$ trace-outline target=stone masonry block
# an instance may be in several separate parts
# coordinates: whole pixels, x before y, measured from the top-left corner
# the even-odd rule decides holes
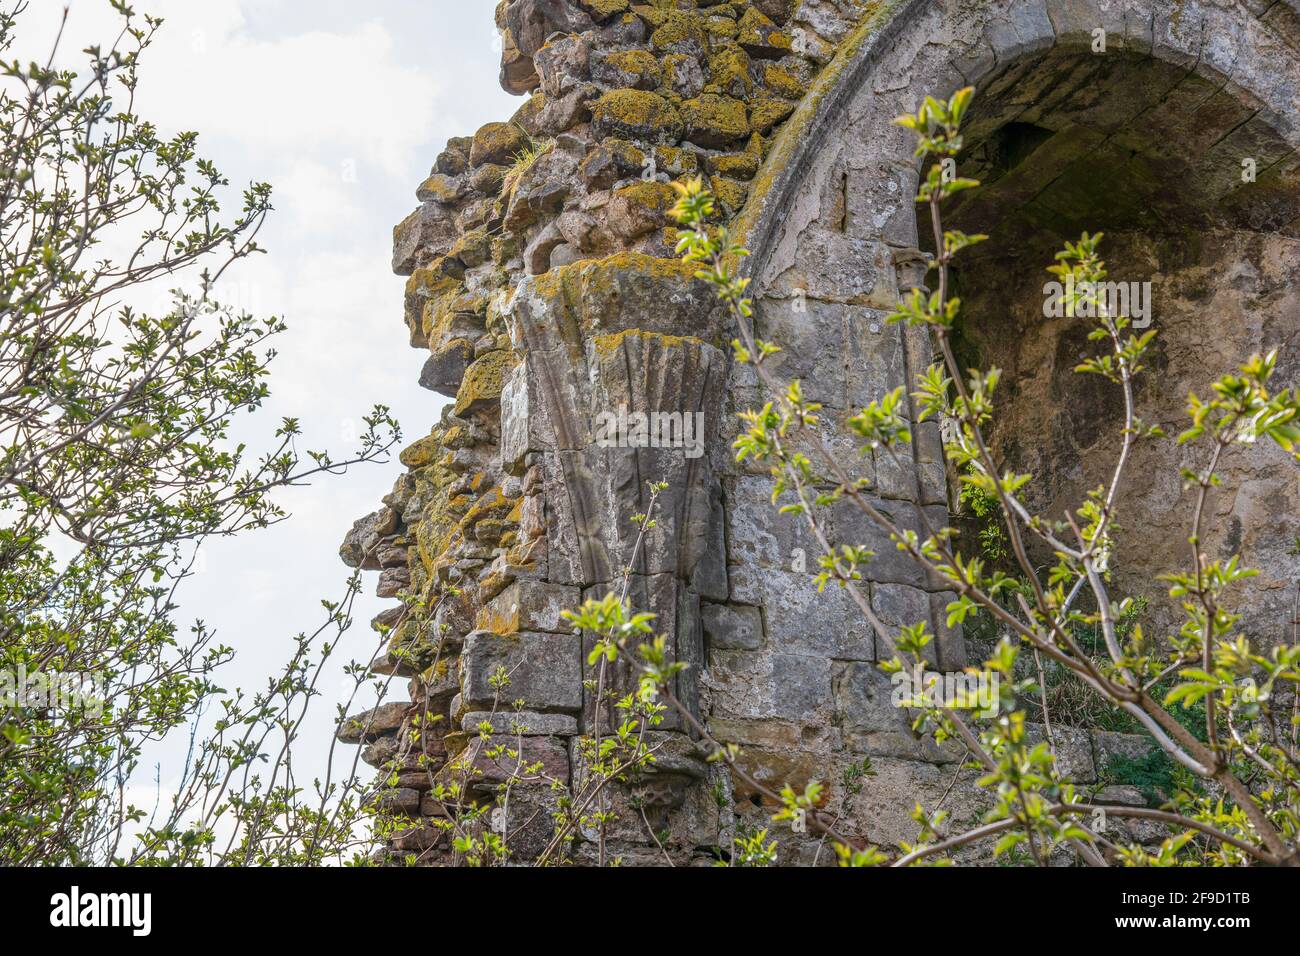
[[[529,579],[520,579],[510,585],[477,613],[476,628],[506,635],[524,631],[542,632],[558,634],[571,634],[574,630],[571,624],[562,617],[562,612],[577,609],[581,602],[581,591],[576,587]]]
[[[468,710],[491,709],[498,692],[488,683],[501,667],[509,674],[509,685],[500,691],[500,703],[522,700],[527,708],[542,711],[577,711],[582,703],[580,660],[580,641],[577,636],[525,632],[505,637],[487,630],[478,630],[467,636],[459,663],[464,708]]]

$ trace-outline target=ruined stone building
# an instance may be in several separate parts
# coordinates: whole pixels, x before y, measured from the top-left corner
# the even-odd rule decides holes
[[[500,82],[523,100],[516,115],[449,142],[418,191],[419,207],[395,229],[394,271],[406,278],[405,318],[421,384],[451,400],[430,432],[402,452],[404,471],[378,511],[357,523],[341,551],[348,564],[378,571],[381,596],[412,596],[379,619],[387,644],[374,669],[401,677],[364,736],[371,763],[396,753],[417,711],[443,718],[423,748],[437,760],[463,752],[495,696],[487,678],[501,662],[513,668],[508,697],[525,701],[525,755],[565,778],[589,702],[583,644],[559,614],[618,585],[652,481],[668,483],[655,528],[633,566],[631,604],[654,614],[684,670],[677,691],[716,738],[741,745],[743,766],[765,784],[830,780],[830,801],[850,831],[887,847],[916,836],[909,814],[918,801],[968,819],[977,809],[973,772],[953,783],[959,756],[913,737],[875,663],[887,645],[843,592],[812,585],[819,549],[801,524],[773,508],[767,470],[734,461],[738,413],[767,401],[750,368],[733,362],[727,314],[675,254],[671,180],[702,175],[748,248],[759,336],[783,345],[777,368],[825,406],[826,433],[873,483],[881,508],[911,528],[923,509],[941,526],[955,502],[936,424],[917,427],[905,468],[859,456],[840,426],[848,413],[902,384],[931,361],[926,336],[883,321],[903,291],[924,282],[929,222],[918,229],[914,140],[891,121],[929,95],[977,87],[962,172],[986,184],[953,206],[949,226],[992,237],[957,268],[969,357],[1006,370],[1006,407],[994,434],[999,453],[1042,476],[1034,503],[1058,513],[1096,483],[1118,437],[1113,395],[1070,374],[1086,344],[1080,323],[1044,316],[1044,268],[1065,239],[1102,229],[1113,276],[1149,286],[1160,376],[1142,390],[1143,416],[1176,434],[1187,394],[1259,348],[1281,347],[1286,381],[1294,381],[1300,309],[1300,3],[1278,0],[507,0],[495,10],[504,45]],[[772,811],[721,765],[706,763],[680,721],[673,720],[644,806],[675,862],[711,861],[743,820],[767,821]],[[1250,587],[1250,611],[1277,622],[1289,614],[1289,543],[1299,532],[1295,480],[1247,450],[1233,467],[1247,485],[1215,501],[1214,547],[1238,548],[1264,572]],[[865,588],[876,614],[890,626],[929,620],[939,669],[960,670],[970,656],[962,633],[944,626],[948,596],[851,510],[831,515],[835,540],[874,548]],[[1121,544],[1132,551],[1133,588],[1186,537],[1177,512],[1179,453],[1169,444],[1144,450],[1126,497]],[[669,412],[700,440],[667,447],[595,440],[598,417]],[[1066,730],[1066,770],[1092,782],[1109,750],[1133,744],[1115,735]],[[626,863],[663,862],[639,815],[625,813],[609,839]],[[819,840],[775,828],[784,862],[812,863]],[[441,860],[432,833],[415,825],[393,846]],[[838,787],[842,771],[867,756],[875,772],[857,789]],[[521,795],[510,812],[526,819],[546,797]],[[405,806],[418,823],[421,782],[411,780]],[[592,848],[578,840],[573,857],[589,863]],[[546,837],[521,834],[520,854]]]

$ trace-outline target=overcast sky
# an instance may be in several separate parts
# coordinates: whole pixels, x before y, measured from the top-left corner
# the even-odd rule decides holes
[[[409,443],[432,428],[444,399],[415,385],[423,356],[408,347],[402,312],[403,279],[390,274],[391,228],[416,207],[415,190],[449,136],[470,134],[485,122],[507,118],[519,104],[498,86],[499,42],[487,0],[134,0],[136,12],[157,14],[167,21],[142,64],[138,112],[166,132],[199,131],[199,153],[213,160],[236,188],[258,179],[273,184],[275,209],[259,241],[270,253],[243,263],[230,273],[223,297],[255,313],[283,315],[289,326],[271,370],[272,401],[238,433],[254,447],[266,447],[280,416],[298,416],[307,434],[303,447],[349,451],[360,429],[360,416],[376,403],[390,404]],[[203,619],[239,656],[224,674],[223,686],[257,689],[290,655],[293,634],[316,627],[323,615],[319,599],[340,596],[348,571],[337,559],[337,548],[352,520],[376,508],[402,469],[395,459],[281,495],[294,517],[275,528],[205,545],[200,572],[181,593],[182,617]],[[66,49],[111,42],[118,20],[106,0],[72,0]],[[19,28],[24,58],[47,46],[64,3],[35,0]],[[370,572],[347,654],[368,659],[374,644],[368,621],[386,602],[372,597],[376,575]],[[324,754],[329,716],[344,684],[339,662],[301,755]],[[228,211],[238,211],[236,191]]]

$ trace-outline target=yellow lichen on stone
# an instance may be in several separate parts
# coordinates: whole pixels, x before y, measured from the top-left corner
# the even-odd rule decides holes
[[[652,79],[656,86],[660,81],[660,65],[658,59],[648,51],[643,49],[631,49],[624,51],[615,51],[606,55],[603,62],[618,71],[632,78],[630,85],[637,85]]]
[[[647,342],[652,342],[662,348],[673,349],[706,344],[700,339],[692,336],[672,335],[638,329],[632,329],[613,333],[593,336],[591,340],[593,349],[597,354],[608,355],[621,348],[629,338],[637,338]]]
[[[666,172],[675,177],[695,174],[699,169],[699,158],[697,153],[679,147],[669,146],[656,146],[653,152],[656,168]]]
[[[768,63],[764,69],[763,79],[766,86],[780,97],[787,99],[796,100],[802,97],[806,90],[805,85],[788,69],[778,64]]]
[[[781,31],[772,20],[755,7],[749,7],[739,21],[738,42],[752,54],[768,56],[778,56],[791,52],[793,44],[790,34]]]
[[[681,137],[682,119],[676,108],[664,97],[654,92],[628,89],[607,92],[597,100],[592,108],[593,127],[598,136],[619,136],[625,138],[675,141]]]
[[[417,190],[417,197],[422,201],[432,201],[444,205],[453,205],[466,193],[461,180],[439,173],[435,173],[426,179]]]
[[[415,296],[425,298],[457,292],[461,287],[460,281],[449,277],[434,268],[422,267],[414,271],[408,278],[405,284],[405,295],[409,298]]]
[[[447,280],[450,284],[439,293],[432,296],[424,303],[421,313],[421,329],[432,347],[436,347],[445,340],[452,336],[452,327],[459,316],[474,316],[481,315],[483,304],[482,298],[466,295],[462,284],[457,281]]]
[[[698,266],[674,258],[661,258],[640,253],[622,252],[604,258],[583,260],[555,268],[533,279],[533,294],[557,304],[560,309],[577,317],[583,330],[600,327],[600,316],[590,314],[590,303],[600,303],[615,310],[619,307],[619,287],[632,276],[663,283],[666,294],[671,287],[684,288],[698,281],[695,276]]]
[[[508,165],[517,153],[528,146],[528,136],[520,127],[512,123],[495,122],[486,124],[477,131],[473,139],[470,155],[470,164],[475,167],[487,164]]]
[[[652,180],[639,182],[616,190],[614,195],[636,206],[642,207],[658,214],[664,214],[676,204],[677,194],[671,185]]]
[[[710,58],[708,65],[708,85],[705,92],[721,93],[736,96],[744,96],[752,90],[752,79],[750,73],[750,57],[739,45],[728,44],[717,50]]]
[[[665,23],[669,12],[662,4],[650,3],[633,4],[632,12],[637,16],[652,30],[656,29]]]
[[[495,350],[484,355],[474,361],[467,370],[457,393],[454,414],[462,416],[498,401],[503,387],[506,375],[515,363],[512,353],[502,350]]]
[[[629,171],[642,169],[646,159],[646,153],[629,140],[617,138],[609,138],[604,141],[603,146],[610,151],[620,169]]]
[[[748,194],[748,188],[745,183],[735,180],[720,176],[712,176],[710,182],[710,187],[715,196],[723,205],[726,210],[733,214],[739,211],[743,206]]]
[[[668,12],[662,24],[656,28],[651,37],[651,45],[654,50],[660,52],[667,52],[682,44],[694,43],[701,49],[707,48],[708,36],[703,17],[692,11],[673,10]]]
[[[712,16],[704,26],[714,41],[731,41],[737,38],[739,31],[738,23],[735,19],[719,16]]]
[[[743,152],[725,154],[708,157],[709,170],[713,173],[737,179],[747,180],[753,177],[761,166],[763,155],[763,141],[761,136],[754,134]]]
[[[466,232],[458,239],[449,252],[449,256],[458,259],[468,268],[473,268],[490,260],[491,252],[491,239],[485,229],[477,229]]]
[[[757,224],[765,214],[765,208],[782,169],[789,167],[824,99],[840,82],[846,69],[854,61],[865,44],[900,7],[902,0],[876,0],[866,10],[856,29],[840,43],[835,59],[820,72],[800,101],[789,122],[782,126],[765,158],[765,163],[750,188],[750,199],[733,225],[733,234],[742,245],[746,244]],[[751,123],[757,131],[761,131],[755,115],[758,111],[751,109]]]
[[[795,102],[774,98],[762,98],[751,105],[750,114],[750,124],[753,130],[758,133],[766,134],[792,114],[797,106]]]
[[[458,524],[462,531],[469,531],[478,521],[490,518],[501,518],[509,514],[515,503],[504,496],[502,489],[498,486],[494,486],[482,495],[469,509]]]
[[[426,571],[433,573],[439,560],[446,554],[449,545],[457,531],[460,518],[470,501],[466,495],[449,495],[445,487],[439,487],[434,491],[422,512],[415,530],[417,554]]]
[[[435,428],[431,434],[415,441],[400,452],[399,461],[408,468],[414,470],[424,467],[431,463],[441,449],[441,428]]]
[[[744,104],[733,97],[710,93],[705,93],[700,96],[683,102],[681,109],[686,138],[701,146],[718,148],[746,137],[751,131]]]
[[[627,11],[631,6],[630,0],[578,0],[579,5],[598,19],[602,20],[613,15]]]

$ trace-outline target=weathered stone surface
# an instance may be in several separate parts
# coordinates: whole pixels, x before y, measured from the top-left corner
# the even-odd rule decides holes
[[[739,20],[739,42],[752,56],[778,59],[791,52],[792,44],[790,35],[785,33],[758,8],[750,7]]]
[[[578,732],[577,721],[572,715],[507,710],[500,712],[475,711],[466,713],[462,718],[461,726],[466,733],[478,734],[482,724],[489,724],[494,734],[508,737],[521,736],[572,736]]]
[[[418,814],[421,802],[421,792],[413,788],[405,788],[398,787],[378,791],[370,798],[370,803],[379,813],[413,816]]]
[[[1058,770],[1065,779],[1082,784],[1095,782],[1098,778],[1094,761],[1092,740],[1088,730],[1053,724],[1051,739],[1054,743]],[[1026,724],[1028,738],[1032,743],[1048,742],[1045,725],[1040,724]]]
[[[831,707],[831,662],[825,658],[784,654],[776,650],[761,652],[714,650],[709,654],[710,682],[714,689],[714,712],[729,719],[758,719],[777,718],[795,721],[813,722],[828,717]]]
[[[940,762],[955,760],[961,756],[961,748],[947,754],[929,739],[921,737],[911,730],[912,712],[895,704],[895,688],[890,676],[882,672],[872,663],[850,662],[837,668],[833,680],[833,690],[839,723],[842,729],[844,743],[853,752]]]
[[[894,523],[922,534],[947,524],[951,488],[936,423],[914,425],[911,446],[862,454],[843,424],[859,407],[903,386],[934,360],[926,334],[884,322],[902,292],[927,286],[928,223],[918,222],[912,136],[891,121],[920,95],[977,85],[960,172],[985,181],[953,202],[947,224],[991,236],[960,264],[958,352],[1002,367],[994,451],[1018,469],[1047,476],[1036,510],[1057,516],[1103,478],[1086,469],[1113,457],[1116,407],[1103,388],[1068,389],[1085,343],[1077,323],[1043,320],[1041,270],[1063,239],[1105,228],[1110,259],[1156,279],[1157,373],[1172,386],[1138,398],[1144,419],[1172,424],[1209,369],[1287,339],[1297,309],[1295,236],[1300,235],[1300,70],[1291,3],[1209,6],[1203,0],[886,6],[864,0],[756,0],[636,3],[625,0],[512,0],[498,4],[503,86],[530,96],[510,120],[450,141],[417,193],[422,206],[394,232],[394,269],[410,276],[404,306],[411,344],[429,349],[421,383],[455,399],[435,429],[401,454],[409,481],[384,503],[396,520],[364,519],[345,542],[344,559],[383,572],[379,592],[412,597],[410,620],[396,618],[375,670],[412,675],[411,693],[448,721],[444,749],[475,758],[475,726],[490,710],[488,679],[498,663],[516,666],[494,721],[501,735],[516,695],[549,773],[567,779],[566,739],[595,714],[582,691],[584,638],[565,634],[557,609],[618,589],[627,563],[632,604],[656,614],[672,657],[688,664],[673,690],[718,738],[742,744],[746,768],[771,787],[828,779],[828,807],[851,833],[888,848],[915,839],[912,806],[943,804],[963,826],[983,810],[970,773],[910,732],[872,661],[890,654],[897,627],[925,621],[935,634],[930,662],[949,672],[967,663],[963,631],[946,627],[947,583],[927,578],[867,517],[845,502],[818,514],[829,541],[874,549],[857,592],[886,630],[877,635],[848,591],[814,586],[820,546],[802,519],[773,510],[765,464],[733,462],[737,414],[771,399],[749,368],[729,360],[734,328],[692,267],[673,263],[672,180],[701,175],[717,197],[718,220],[748,245],[758,335],[783,347],[766,367],[824,406],[816,432]],[[769,827],[771,809],[741,782],[674,749],[672,765],[618,790],[606,850],[631,862],[693,864],[726,847],[737,819]],[[1249,621],[1287,618],[1300,499],[1257,445],[1229,462],[1245,486],[1210,503],[1212,552],[1241,549],[1264,572],[1241,598]],[[1142,589],[1154,576],[1159,540],[1186,540],[1172,517],[1137,511],[1152,501],[1173,516],[1182,489],[1155,443],[1143,443],[1132,498],[1121,502],[1120,548],[1151,564],[1129,581],[1122,553],[1112,572],[1122,591],[1151,598],[1152,634],[1168,628],[1168,611]],[[619,413],[702,413],[702,441],[655,446],[597,429]],[[1081,781],[1103,780],[1112,753],[1149,747],[1144,738],[1090,738],[1055,724],[1064,772]],[[524,857],[548,842],[550,792],[521,788],[510,803]],[[828,863],[819,838],[773,827],[783,863]],[[390,853],[450,862],[445,844],[416,829],[390,843]],[[630,519],[649,505],[649,481],[664,481],[653,530],[639,543]],[[401,726],[365,747],[372,764],[396,756]],[[1081,55],[1098,23],[1108,31],[1107,55]],[[591,834],[578,835],[573,861],[595,860]],[[446,656],[436,667],[423,633],[438,633]],[[807,438],[791,434],[788,447],[820,462]],[[636,676],[622,660],[611,675],[622,689]],[[1242,157],[1256,159],[1258,182],[1242,181]],[[1160,834],[1125,825],[1113,833],[1152,840]],[[874,775],[852,777],[862,757],[871,757]],[[685,747],[682,722],[661,729]],[[426,793],[404,773],[397,790]],[[474,791],[487,798],[501,768]],[[1207,334],[1206,313],[1227,317]]]
[[[440,204],[430,202],[424,204],[394,228],[392,266],[394,273],[398,275],[409,276],[418,268],[434,258],[454,242],[456,235],[454,223]]]
[[[347,717],[340,725],[336,734],[339,740],[347,743],[370,742],[383,736],[395,734],[412,708],[410,702],[391,702],[361,713]]]
[[[731,568],[732,600],[762,606],[771,645],[793,654],[824,655],[838,659],[869,661],[876,658],[874,630],[848,592],[834,584],[819,592],[813,575],[738,565]]]
[[[699,145],[709,148],[722,148],[748,136],[750,129],[743,103],[733,97],[704,92],[702,96],[682,102],[681,115],[685,130],[685,138]]]
[[[521,580],[513,583],[479,611],[476,628],[506,635],[522,631],[532,631],[565,634],[574,633],[573,625],[563,618],[563,612],[576,610],[580,603],[580,592],[578,588],[533,580]]]
[[[614,90],[602,96],[592,107],[593,131],[598,137],[615,136],[654,142],[667,142],[679,139],[683,129],[681,115],[670,101],[656,93],[638,89]]]
[[[471,769],[474,790],[486,792],[514,777],[523,775],[525,769],[535,764],[541,764],[540,774],[565,782],[569,775],[569,760],[567,747],[563,738],[540,736],[527,736],[506,741],[495,738],[485,742],[476,737],[470,740],[465,751],[457,757],[457,763]],[[505,753],[495,753],[502,745],[507,749]]]
[[[480,128],[474,136],[469,158],[469,162],[472,167],[479,167],[486,164],[507,165],[513,162],[516,155],[528,146],[528,139],[526,133],[516,125],[509,123],[489,123]]]
[[[610,87],[631,89],[654,90],[660,85],[660,64],[654,55],[644,50],[634,49],[625,51],[619,50],[601,51],[594,55],[591,62],[591,74],[593,79]]]
[[[705,603],[701,607],[704,632],[709,647],[724,650],[756,650],[764,644],[764,634],[760,608],[751,606]]]
[[[495,406],[499,401],[506,374],[515,362],[509,352],[504,350],[496,350],[478,358],[467,368],[456,396],[455,411],[457,415],[467,415]]]
[[[482,630],[467,635],[460,659],[462,692],[466,709],[489,710],[498,698],[501,704],[521,699],[528,708],[544,711],[577,711],[582,705],[579,638],[572,635],[523,633],[506,636]],[[490,683],[501,668],[509,677],[509,684],[498,691]]]
[[[590,15],[579,5],[571,0],[513,0],[506,9],[505,23],[519,51],[523,56],[531,58],[542,48],[553,33],[583,32],[594,26]]]
[[[467,370],[474,358],[473,344],[464,339],[453,339],[426,360],[418,380],[420,385],[447,397],[455,397]]]
[[[606,208],[607,221],[610,229],[620,240],[631,241],[665,227],[669,220],[669,212],[676,200],[676,194],[668,185],[652,181],[639,183],[617,190]]]
[[[399,568],[386,568],[382,570],[376,589],[377,596],[384,598],[400,597],[411,585],[411,575],[407,567]]]
[[[349,567],[373,570],[380,568],[378,555],[382,539],[396,532],[398,525],[398,517],[395,511],[387,506],[353,523],[340,548],[339,554],[344,563]]]

